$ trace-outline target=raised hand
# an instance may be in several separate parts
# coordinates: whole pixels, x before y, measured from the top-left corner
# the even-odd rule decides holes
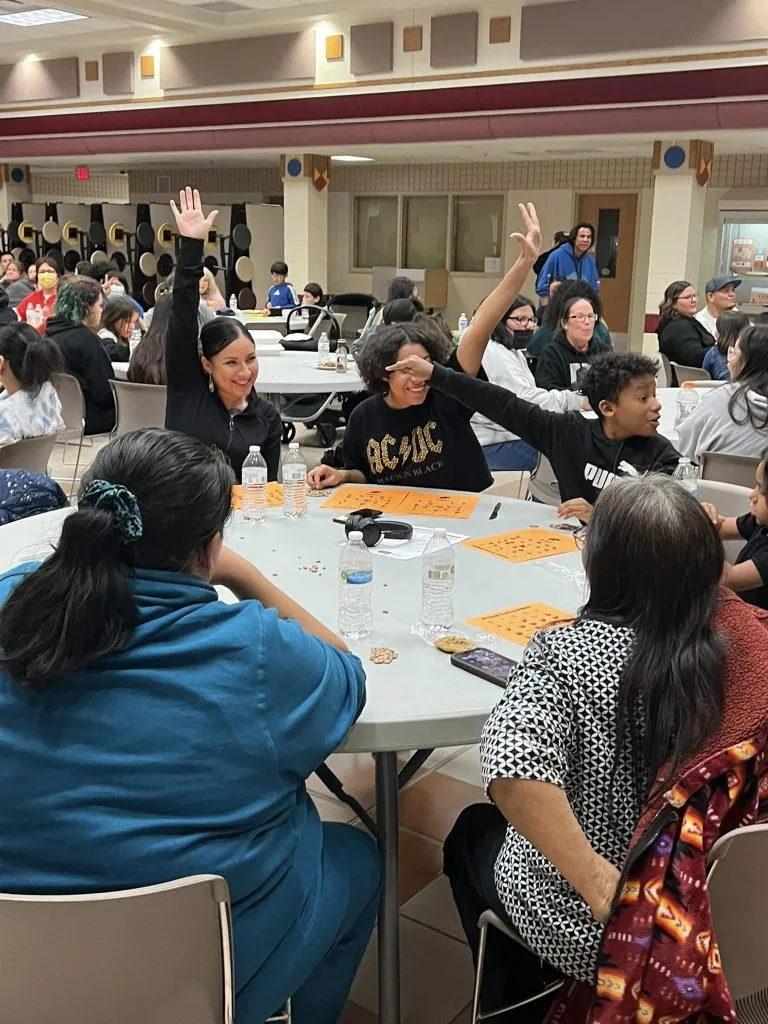
[[[386,367],[387,372],[403,372],[414,378],[422,380],[429,380],[433,374],[434,364],[430,361],[414,355],[411,355],[406,358]]]
[[[518,232],[511,233],[510,237],[521,245],[521,258],[532,263],[537,259],[541,249],[541,231],[537,212],[533,203],[521,204],[519,208],[525,230],[525,234]]]
[[[170,204],[176,223],[179,234],[184,237],[206,240],[214,225],[215,219],[218,215],[218,210],[212,211],[207,217],[203,216],[202,206],[198,190],[187,187],[179,192],[179,207],[172,199]]]

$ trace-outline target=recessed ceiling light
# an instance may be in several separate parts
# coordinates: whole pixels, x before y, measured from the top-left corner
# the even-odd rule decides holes
[[[86,15],[55,9],[44,8],[11,14],[0,15],[0,23],[22,27],[32,27],[76,20],[87,19]]]
[[[335,155],[331,157],[332,162],[345,163],[355,163],[374,162],[374,158],[366,156],[350,155]]]

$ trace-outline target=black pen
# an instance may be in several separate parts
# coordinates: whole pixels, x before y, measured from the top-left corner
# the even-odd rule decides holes
[[[489,517],[489,520],[494,520],[497,516],[499,512],[501,507],[501,503],[500,502],[495,505]]]

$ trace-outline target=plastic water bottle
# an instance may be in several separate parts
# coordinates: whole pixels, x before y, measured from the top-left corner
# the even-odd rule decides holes
[[[265,518],[267,509],[267,482],[268,476],[266,464],[260,450],[260,446],[252,445],[242,467],[242,504],[244,520],[254,522],[263,522]]]
[[[348,350],[346,342],[340,339],[337,345],[336,360],[336,371],[340,373],[346,373],[348,366]]]
[[[458,332],[460,336],[466,331],[469,322],[465,312],[462,312],[459,318],[458,325]]]
[[[237,313],[238,311],[237,299],[235,293],[232,293],[229,298],[228,302],[228,306],[233,312]]]
[[[307,465],[297,442],[291,442],[282,467],[284,499],[284,515],[289,518],[300,518],[305,516],[307,511]]]
[[[137,324],[133,328],[129,340],[129,351],[130,357],[132,357],[136,348],[141,340],[141,331]]]
[[[689,458],[685,457],[681,457],[675,470],[673,475],[676,480],[691,493],[696,497],[698,496],[698,467],[693,464]]]
[[[317,344],[318,360],[321,364],[328,360],[330,353],[330,341],[327,333],[323,332],[320,337]]]
[[[689,389],[685,387],[678,389],[676,404],[677,404],[677,410],[675,422],[675,428],[679,427],[697,408],[699,401],[699,393],[693,388]]]
[[[422,597],[420,617],[420,623],[424,637],[428,640],[436,638],[452,626],[454,619],[455,554],[445,529],[436,529],[426,547],[422,559]]]
[[[372,556],[368,548],[364,545],[362,532],[354,531],[349,534],[348,541],[341,553],[339,561],[339,631],[343,637],[354,639],[361,639],[369,636],[372,631],[372,600],[373,578]]]

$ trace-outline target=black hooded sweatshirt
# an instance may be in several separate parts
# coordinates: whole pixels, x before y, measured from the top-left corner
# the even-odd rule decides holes
[[[546,390],[578,390],[578,377],[591,361],[592,357],[599,352],[604,351],[603,347],[592,338],[587,349],[583,352],[578,351],[570,345],[562,331],[558,330],[548,345],[541,351],[536,365],[535,380],[539,387]]]
[[[543,454],[551,463],[558,482],[562,501],[580,497],[593,504],[601,491],[618,476],[632,474],[624,466],[629,466],[640,473],[654,470],[671,474],[678,465],[679,454],[667,439],[657,433],[649,437],[634,436],[619,442],[609,439],[605,434],[600,420],[588,419],[577,412],[563,413],[548,412],[519,398],[504,388],[435,365],[430,383],[433,388],[489,418],[518,436]]]
[[[7,293],[4,287],[0,286],[0,327],[19,322],[18,316],[10,305]]]

